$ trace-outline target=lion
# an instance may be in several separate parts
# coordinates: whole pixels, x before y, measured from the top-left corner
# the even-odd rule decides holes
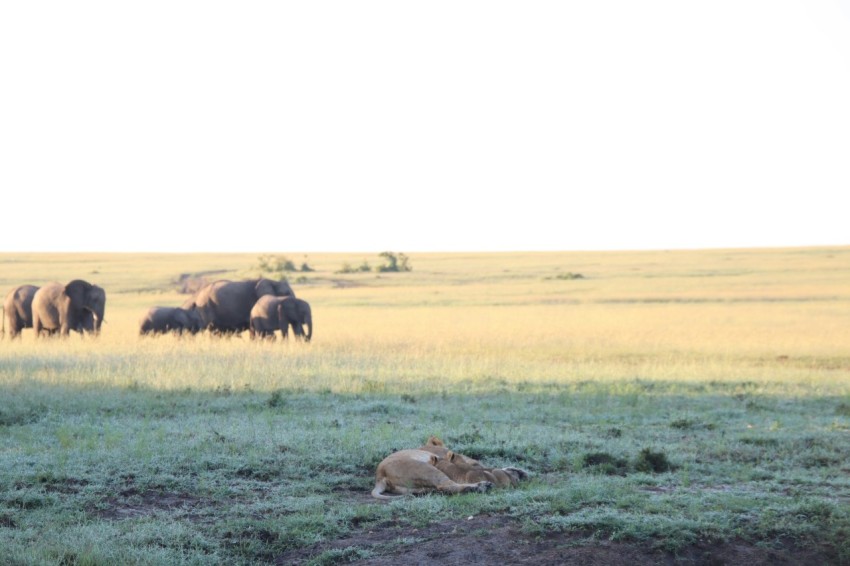
[[[440,438],[434,436],[430,436],[426,443],[418,449],[435,454],[439,458],[445,458],[450,450],[445,445]],[[463,455],[459,453],[455,453],[456,457],[459,457],[461,461],[471,465],[481,465],[479,461]]]
[[[493,483],[489,481],[466,482],[462,483],[456,482],[435,466],[440,458],[427,451],[415,449],[397,451],[385,458],[377,467],[375,486],[371,493],[374,498],[387,500],[400,495],[416,495],[435,491],[450,494],[488,491],[493,487]]]
[[[489,468],[482,465],[479,461],[448,449],[438,437],[431,436],[425,444],[418,449],[401,450],[385,458],[379,465],[376,472],[376,483],[371,495],[379,499],[391,499],[400,495],[414,495],[435,491],[445,493],[487,492],[494,486],[504,487],[515,486],[519,481],[528,477],[529,473],[519,468],[510,467],[502,468]]]
[[[521,479],[527,478],[527,472],[518,468],[487,468],[478,464],[470,464],[462,455],[449,450],[444,458],[439,458],[434,465],[441,471],[454,481],[459,482],[471,483],[487,481],[498,487],[508,487],[517,485]]]
[[[473,473],[473,469],[482,469],[495,477],[496,481],[488,478],[491,482],[500,487],[514,486],[521,480],[528,478],[530,474],[523,469],[514,467],[498,468],[488,468],[479,461],[459,453],[451,451],[438,437],[432,435],[420,449],[436,455],[442,460],[449,460],[449,455],[453,455],[451,460],[442,466],[453,473],[447,473],[454,481],[459,481],[465,477],[478,477]],[[482,477],[487,474],[478,474]]]

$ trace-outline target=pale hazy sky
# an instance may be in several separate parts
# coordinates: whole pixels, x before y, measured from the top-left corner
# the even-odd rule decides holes
[[[42,1],[0,0],[0,189],[2,196],[0,251],[362,251],[571,250],[850,244],[850,0],[403,1]]]

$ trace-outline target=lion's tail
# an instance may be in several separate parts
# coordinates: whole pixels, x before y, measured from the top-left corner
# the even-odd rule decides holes
[[[399,496],[393,496],[383,495],[386,491],[387,487],[387,483],[385,478],[377,480],[374,488],[370,494],[377,499],[388,500],[394,499]]]

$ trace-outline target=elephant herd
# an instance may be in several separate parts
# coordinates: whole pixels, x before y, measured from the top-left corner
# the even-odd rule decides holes
[[[278,329],[285,340],[291,327],[296,338],[311,341],[313,328],[312,314],[310,304],[296,297],[288,282],[262,278],[242,281],[219,280],[205,285],[179,307],[151,307],[139,321],[140,335],[173,333],[178,334],[206,331],[216,335],[232,335],[248,330],[252,338],[273,338]],[[36,337],[57,334],[66,336],[72,331],[98,335],[104,318],[106,295],[102,288],[82,280],[73,280],[66,285],[50,283],[41,287],[22,285],[11,290],[4,301],[3,334],[8,323],[11,338],[19,337],[24,328],[33,328]]]

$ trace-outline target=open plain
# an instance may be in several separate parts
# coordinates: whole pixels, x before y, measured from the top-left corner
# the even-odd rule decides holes
[[[275,262],[254,254],[0,254],[0,289],[81,278],[104,287],[108,298],[101,336],[37,340],[27,328],[19,340],[0,342],[0,564],[495,564],[850,564],[850,247],[705,251],[409,254],[410,272],[377,273],[377,254],[284,253],[297,270],[285,273],[297,295],[311,303],[316,326],[312,342],[253,342],[246,337],[139,337],[138,320],[151,305],[180,306],[187,280],[272,276]],[[452,448],[494,466],[520,466],[533,474],[517,488],[454,496],[427,495],[384,502],[370,498],[376,464],[393,450],[416,447],[433,433]]]

